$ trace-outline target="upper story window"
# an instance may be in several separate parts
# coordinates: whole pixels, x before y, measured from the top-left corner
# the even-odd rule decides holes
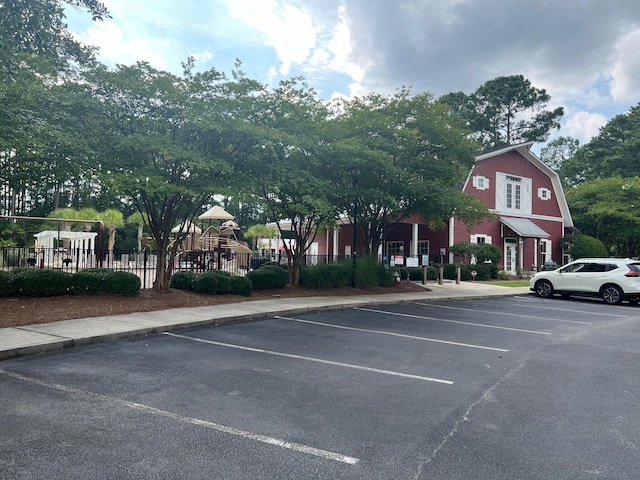
[[[485,190],[489,188],[489,178],[482,176],[473,176],[472,179],[472,183],[474,188],[481,190]]]
[[[544,187],[540,187],[539,189],[538,187],[538,198],[542,199],[543,200],[550,200],[551,198],[551,190],[548,189]]]
[[[521,196],[522,192],[521,183],[521,178],[510,176],[506,176],[506,205],[508,209],[521,210]]]
[[[510,175],[498,172],[496,175],[496,209],[500,212],[505,212],[519,214],[531,214],[531,179],[529,178]]]

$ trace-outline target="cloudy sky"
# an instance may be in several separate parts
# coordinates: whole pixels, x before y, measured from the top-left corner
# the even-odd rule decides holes
[[[354,96],[370,92],[389,93],[406,84],[415,92],[429,91],[437,96],[456,91],[471,93],[488,80],[507,75],[522,74],[537,88],[545,88],[552,98],[549,107],[564,106],[565,114],[559,134],[573,137],[587,143],[609,119],[640,103],[640,6],[636,0],[181,0],[103,0],[113,18],[97,24],[70,8],[67,12],[69,27],[86,43],[100,47],[100,59],[110,66],[144,60],[161,69],[181,73],[181,62],[193,55],[199,71],[213,67],[229,73],[236,59],[241,59],[246,74],[267,84],[302,74],[325,100],[337,95]]]

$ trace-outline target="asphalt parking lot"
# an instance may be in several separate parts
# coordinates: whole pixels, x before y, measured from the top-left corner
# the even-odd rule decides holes
[[[0,479],[34,479],[49,478],[206,479],[635,479],[640,478],[640,417],[637,406],[640,392],[640,306],[609,306],[594,300],[540,299],[530,295],[503,298],[410,304],[322,312],[174,332],[14,359],[0,362]]]

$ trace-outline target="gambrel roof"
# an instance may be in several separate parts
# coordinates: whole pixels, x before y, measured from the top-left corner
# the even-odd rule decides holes
[[[529,162],[550,178],[555,196],[557,200],[560,211],[564,220],[565,228],[574,228],[572,219],[563,189],[561,183],[559,175],[552,169],[538,158],[530,149],[536,143],[532,141],[516,145],[509,146],[480,155],[476,159],[476,163],[513,151],[518,153]],[[472,169],[465,183],[465,189],[473,174],[473,169]]]

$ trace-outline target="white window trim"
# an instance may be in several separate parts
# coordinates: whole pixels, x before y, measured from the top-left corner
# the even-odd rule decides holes
[[[500,213],[508,213],[517,214],[518,216],[531,215],[532,211],[532,182],[531,178],[508,174],[500,172],[496,172],[496,211]],[[510,207],[507,206],[507,184],[513,185],[514,187],[519,186],[519,208],[516,208],[516,188],[512,188],[512,203]]]
[[[473,176],[472,179],[472,184],[474,188],[481,190],[485,190],[489,189],[489,182],[490,182],[489,178],[482,176]]]
[[[542,187],[538,188],[538,198],[539,198],[546,201],[551,199],[551,190],[545,187]]]
[[[475,244],[479,243],[478,240],[480,238],[484,238],[484,243],[487,244],[492,244],[492,236],[487,235],[483,234],[475,234],[470,236],[470,243]]]

